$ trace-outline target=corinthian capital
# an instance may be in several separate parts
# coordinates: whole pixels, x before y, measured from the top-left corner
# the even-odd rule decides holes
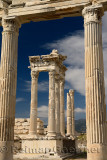
[[[87,24],[91,22],[101,23],[101,20],[104,13],[103,8],[104,7],[100,4],[96,4],[98,5],[93,5],[85,7],[82,12],[82,14],[84,17],[84,24]]]
[[[55,75],[55,71],[54,70],[49,72],[49,77],[54,77]]]
[[[70,96],[74,96],[74,90],[70,89],[69,92]]]
[[[60,84],[64,85],[65,83],[65,78],[60,77]]]
[[[57,82],[58,81],[59,83],[60,78],[59,74],[55,74],[55,81]]]
[[[31,74],[32,79],[38,79],[39,74],[40,73],[36,71],[32,71]]]
[[[17,18],[14,17],[10,19],[4,18],[2,20],[3,31],[7,31],[10,32],[8,31],[13,32],[19,32],[20,24]]]

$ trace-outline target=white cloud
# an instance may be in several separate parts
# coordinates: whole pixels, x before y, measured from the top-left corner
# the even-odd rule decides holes
[[[42,81],[44,82],[39,82],[38,85],[38,91],[40,92],[44,92],[49,90],[49,81]],[[25,81],[26,85],[25,83],[26,91],[30,92],[31,90],[31,81]]]
[[[77,31],[71,35],[72,34],[70,34],[66,36],[62,39],[55,41],[51,43],[46,44],[45,47],[49,49],[56,49],[58,50],[60,54],[67,55],[67,59],[65,62],[68,66],[68,70],[66,73],[66,80],[67,84],[65,88],[67,88],[67,89],[72,87],[74,89],[78,92],[83,95],[85,95],[85,77],[84,60],[84,32],[82,29],[81,31]],[[104,67],[105,81],[106,97],[107,95],[107,11],[103,17],[103,27],[102,31],[103,35],[103,45],[104,63]]]
[[[25,99],[23,98],[16,98],[16,103],[25,101]]]
[[[86,113],[86,109],[84,108],[85,109],[80,108],[76,108],[75,111],[75,113]]]
[[[79,68],[84,67],[84,32],[83,31],[79,31],[75,32],[73,35],[69,35],[65,37],[64,38],[59,40],[52,43],[49,43],[44,46],[49,49],[53,49],[54,48],[58,50],[60,54],[67,55],[67,61],[66,59],[65,63],[71,66],[75,66]]]
[[[55,42],[46,44],[45,47],[49,49],[53,49],[54,48],[58,50],[60,54],[67,55],[67,61],[66,59],[65,64],[69,66],[67,71],[66,74],[65,81],[66,79],[65,88],[66,89],[70,89],[71,87],[83,95],[85,95],[85,79],[84,62],[84,32],[82,31],[78,31],[73,34],[74,35],[69,35],[60,40],[56,41]]]
[[[43,118],[48,118],[48,106],[43,105],[39,107],[38,108],[38,117]]]
[[[48,106],[43,105],[39,107],[38,108],[38,117],[42,120],[43,120],[45,124],[48,124],[48,108],[49,110]],[[85,118],[86,109],[85,108],[81,109],[83,108],[75,108],[75,119],[82,118],[84,117]],[[65,121],[66,123],[67,111],[67,110],[65,110]]]
[[[48,106],[43,105],[39,107],[38,108],[38,113],[37,117],[39,117],[44,123],[45,124],[47,125],[48,123]]]
[[[73,67],[75,68],[68,67],[68,70],[67,70],[65,79],[68,83],[69,81],[69,83],[71,86],[69,89],[72,87],[74,89],[80,93],[80,94],[85,95],[85,77],[84,68],[77,68]]]

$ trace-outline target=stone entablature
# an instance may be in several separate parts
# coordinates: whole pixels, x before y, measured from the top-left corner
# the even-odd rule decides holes
[[[10,0],[8,1],[0,1],[0,19],[5,18],[10,19],[11,19],[11,17],[17,18],[16,17],[20,20],[21,24],[27,23],[31,21],[37,21],[48,20],[64,18],[64,17],[81,16],[82,14],[82,10],[85,6],[90,5],[93,3],[102,3],[100,4],[104,5],[104,10],[107,11],[107,0],[97,0],[99,1],[91,0],[93,1],[87,0],[53,0],[32,0],[34,1],[26,0]],[[5,17],[4,17],[4,13],[6,13]]]
[[[29,69],[30,67],[33,73],[33,71],[37,72],[41,72],[45,71],[47,72],[48,70],[48,72],[52,70],[53,70],[57,71],[55,72],[59,74],[61,73],[61,76],[63,76],[63,72],[67,70],[67,69],[62,63],[67,57],[68,56],[64,56],[57,53],[59,52],[57,50],[53,50],[51,54],[50,55],[34,56],[29,56],[30,65]]]
[[[10,6],[15,6],[23,4],[26,6],[31,6],[40,4],[49,3],[50,2],[51,4],[51,0],[37,0],[31,1],[33,0],[29,1],[31,0],[12,0],[12,5]]]
[[[26,2],[29,0],[12,0],[12,4],[15,5],[26,4]]]

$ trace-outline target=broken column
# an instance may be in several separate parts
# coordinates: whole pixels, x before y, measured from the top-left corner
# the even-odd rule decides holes
[[[71,127],[72,125],[72,136],[75,137],[75,119],[74,112],[75,114],[74,109],[74,90],[69,90],[69,94],[71,99],[71,111],[72,123]]]
[[[71,136],[72,134],[72,116],[71,103],[71,98],[69,93],[67,93],[67,136]]]

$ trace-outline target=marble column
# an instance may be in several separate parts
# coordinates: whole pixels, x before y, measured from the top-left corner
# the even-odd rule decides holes
[[[62,136],[65,136],[65,115],[64,102],[64,84],[65,82],[63,78],[61,79],[60,80],[60,131]]]
[[[103,60],[102,39],[102,23],[103,9],[102,5],[98,4],[100,5],[95,5],[89,6],[84,8],[83,13],[82,13],[84,17],[85,37],[85,75],[86,95],[86,117],[87,137],[87,143],[88,155],[87,160],[93,160],[91,159],[98,160],[105,160],[107,159],[107,155],[106,154],[107,150],[105,146],[105,144],[107,140],[105,132],[106,116],[105,94],[104,77],[104,65]],[[91,150],[94,148],[94,151]]]
[[[31,86],[31,105],[30,118],[30,122],[29,135],[37,135],[37,106],[38,92],[38,80],[39,72],[37,72],[31,71],[31,79],[32,77]]]
[[[60,133],[60,99],[59,101],[60,97],[60,86],[59,77],[60,79],[59,74],[56,74],[55,77],[55,114],[56,128],[56,132],[57,136],[58,136],[62,135]]]
[[[48,135],[47,136],[51,137],[55,137],[56,135],[56,130],[55,115],[55,71],[50,71],[49,74],[49,112],[48,116],[49,114],[48,121]]]
[[[71,103],[71,98],[69,93],[67,93],[67,136],[71,136],[72,134],[72,116]]]
[[[75,114],[74,109],[74,90],[69,90],[69,92],[71,100],[71,111],[72,123],[71,127],[72,125],[72,136],[75,136],[75,119],[74,112]]]
[[[1,59],[1,73],[0,92],[0,149],[2,152],[0,151],[0,160],[12,160],[13,158],[13,154],[12,150],[14,142],[14,132],[15,114],[16,95],[17,73],[17,58],[18,42],[19,26],[20,26],[18,22],[15,18],[11,19],[2,19],[3,32],[2,33],[2,40]]]

